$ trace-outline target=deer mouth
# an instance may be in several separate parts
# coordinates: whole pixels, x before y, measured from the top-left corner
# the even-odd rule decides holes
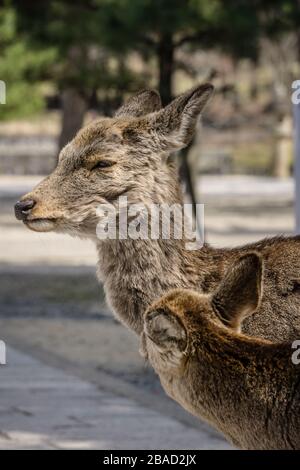
[[[56,223],[57,219],[53,218],[37,218],[33,219],[27,219],[23,221],[26,226],[30,229],[37,232],[49,232],[54,230],[56,226]]]

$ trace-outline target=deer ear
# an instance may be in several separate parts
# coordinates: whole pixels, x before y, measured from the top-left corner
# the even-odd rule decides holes
[[[153,112],[160,110],[162,106],[161,100],[160,96],[158,92],[154,90],[142,90],[127,100],[127,102],[117,110],[114,117],[124,117],[128,116],[133,117],[140,117]]]
[[[253,253],[249,253],[242,257],[228,270],[212,298],[212,305],[216,314],[223,324],[238,331],[243,320],[247,316],[253,313],[259,305],[262,294],[262,261],[260,255]]]
[[[156,132],[161,142],[163,148],[167,150],[177,149],[185,147],[191,140],[195,131],[198,117],[211,96],[214,88],[211,84],[207,83],[196,87],[181,95],[163,109],[148,118],[150,130]]]

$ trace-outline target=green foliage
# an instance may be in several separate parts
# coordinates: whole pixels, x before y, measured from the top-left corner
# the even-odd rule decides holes
[[[7,82],[8,104],[0,109],[3,116],[7,113],[11,104],[18,114],[36,109],[42,105],[40,81],[51,79],[59,89],[74,87],[88,99],[93,95],[101,93],[121,95],[125,90],[129,91],[146,85],[148,77],[134,73],[127,65],[127,58],[131,51],[138,51],[144,59],[155,58],[157,65],[153,73],[160,79],[160,89],[169,98],[171,94],[171,76],[175,70],[176,52],[179,47],[223,50],[236,57],[257,57],[260,34],[272,34],[295,28],[299,25],[299,0],[210,0],[54,0],[50,1],[22,0],[11,0],[0,11],[0,78]],[[31,97],[30,103],[22,101],[17,108],[17,99],[25,92]]]
[[[44,71],[55,61],[55,50],[52,48],[48,48],[42,51],[36,51],[31,48],[25,38],[17,34],[16,25],[16,15],[14,10],[9,7],[0,8],[0,79],[6,83],[6,105],[1,105],[0,110],[0,120],[7,119],[14,117],[24,117],[35,113],[43,108],[44,104],[44,99],[41,90],[41,79],[47,75]]]
[[[16,6],[19,29],[28,35],[35,49],[54,46],[57,54],[56,65],[52,69],[52,78],[60,90],[69,87],[76,87],[88,100],[93,92],[114,90],[118,91],[146,86],[144,76],[136,76],[126,65],[126,54],[130,49],[125,37],[119,38],[119,48],[108,48],[109,42],[105,38],[112,32],[105,30],[107,11],[105,1],[90,0],[73,2],[66,0],[46,2],[38,2],[31,0],[16,0],[12,3]],[[113,28],[113,34],[118,35],[118,31]]]
[[[129,0],[94,0],[103,11],[99,18],[103,34],[103,39],[112,48],[123,48],[129,46],[137,49],[143,47],[149,48],[152,38],[155,48],[155,44],[159,38],[167,34],[171,35],[175,45],[185,42],[195,44],[203,49],[208,47],[225,49],[236,54],[248,57],[256,54],[257,50],[258,28],[258,17],[255,7],[258,0],[251,1],[244,0]]]
[[[146,60],[152,56],[156,59],[157,67],[156,72],[163,103],[167,103],[171,98],[172,92],[172,76],[176,68],[176,50],[181,47],[223,50],[237,57],[256,57],[258,49],[259,25],[257,13],[254,7],[258,0],[207,0],[94,0],[93,4],[98,15],[98,32],[101,37],[101,42],[111,50],[125,53],[129,50],[138,50]]]

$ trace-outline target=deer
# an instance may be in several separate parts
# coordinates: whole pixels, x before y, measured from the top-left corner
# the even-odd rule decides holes
[[[213,293],[205,294],[187,289],[173,289],[152,304],[144,316],[144,328],[141,339],[141,351],[155,369],[166,393],[178,402],[187,410],[196,416],[207,421],[221,432],[234,445],[243,449],[300,449],[300,360],[292,361],[293,350],[290,342],[274,343],[265,339],[252,337],[241,333],[241,327],[246,318],[254,314],[262,302],[263,292],[264,262],[261,254],[250,252],[241,257],[228,268],[217,288]]]
[[[15,204],[15,215],[28,228],[37,232],[55,232],[92,240],[96,244],[97,256],[97,274],[99,282],[103,283],[108,305],[122,323],[139,336],[143,330],[143,316],[148,307],[165,293],[174,288],[190,289],[206,294],[213,292],[223,279],[225,271],[243,254],[255,250],[263,257],[265,265],[265,281],[264,294],[259,307],[254,314],[245,319],[242,325],[243,332],[253,336],[275,341],[290,340],[300,333],[300,237],[275,237],[237,248],[215,248],[206,243],[197,250],[187,250],[184,238],[178,239],[171,234],[169,240],[161,236],[155,239],[98,239],[97,234],[98,217],[97,210],[99,204],[111,204],[118,212],[118,199],[126,197],[129,204],[142,203],[147,207],[152,204],[183,205],[183,196],[173,156],[176,152],[189,144],[194,135],[198,119],[213,93],[213,86],[206,82],[180,95],[163,108],[159,94],[154,90],[143,90],[130,98],[119,109],[113,117],[104,117],[87,124],[60,152],[57,165],[54,171]]]

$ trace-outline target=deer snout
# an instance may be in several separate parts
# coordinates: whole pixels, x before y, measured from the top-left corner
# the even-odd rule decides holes
[[[17,201],[17,202],[14,207],[15,211],[15,215],[18,220],[26,220],[26,219],[30,213],[32,208],[34,207],[36,203],[34,200],[30,199],[26,199],[21,201]]]

